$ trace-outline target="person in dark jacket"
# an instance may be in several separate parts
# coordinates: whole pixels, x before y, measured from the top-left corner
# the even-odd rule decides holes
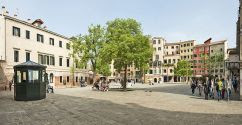
[[[209,81],[208,78],[207,76],[204,84],[204,88],[205,100],[208,100],[209,89],[208,82]]]
[[[192,80],[191,83],[192,95],[194,95],[196,87],[195,80]]]

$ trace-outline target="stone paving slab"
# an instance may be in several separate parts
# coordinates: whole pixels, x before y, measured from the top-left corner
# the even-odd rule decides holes
[[[133,103],[149,108],[160,109],[172,111],[176,111],[196,113],[200,113],[231,114],[242,114],[242,101],[227,101],[223,100],[219,102],[215,99],[216,100],[204,100],[203,95],[202,97],[198,96],[198,92],[196,90],[196,95],[194,96],[191,95],[191,91],[189,86],[184,84],[158,84],[153,86],[147,85],[141,85],[140,84],[133,86],[133,91],[121,92],[123,91],[111,91],[105,92],[95,91],[91,91],[91,88],[86,88],[64,89],[57,89],[56,92],[57,94],[88,98],[104,100],[110,101],[114,103],[120,104]]]
[[[138,90],[126,92],[121,92],[111,91],[107,92],[91,91],[90,88],[83,88],[61,89],[56,90],[56,94],[48,94],[46,99],[35,101],[25,101],[21,102],[15,101],[12,99],[13,94],[8,92],[0,93],[0,125],[241,125],[242,121],[242,114],[241,110],[242,106],[240,101],[233,101],[229,103],[225,101],[218,102],[213,100],[205,101],[201,99],[190,98],[191,96],[185,94],[173,93],[169,93],[165,91],[161,91],[163,87],[166,91],[168,86],[164,86],[160,88],[156,86],[157,91],[147,92],[144,90]],[[230,111],[231,113],[226,114],[227,111],[219,112],[216,110],[209,112],[205,112],[199,113],[201,109],[197,111],[193,112],[195,107],[196,109],[198,104],[203,109],[209,108],[211,102],[211,105],[218,105],[221,110],[228,110],[228,107],[231,107]],[[180,111],[177,109],[172,107],[176,105],[181,105],[181,108],[189,104],[193,105],[185,109],[189,111]],[[183,86],[179,86],[178,90],[184,92],[185,92],[185,88],[180,88]]]

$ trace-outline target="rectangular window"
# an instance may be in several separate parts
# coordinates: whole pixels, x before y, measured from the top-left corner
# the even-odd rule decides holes
[[[18,50],[14,50],[14,62],[19,62],[19,51]]]
[[[26,30],[26,39],[30,39],[30,31]]]
[[[173,59],[173,63],[176,63],[176,59]]]
[[[60,83],[62,83],[63,79],[62,81],[62,76],[60,76]]]
[[[13,26],[13,36],[17,36],[20,37],[20,28],[16,27]]]
[[[46,58],[46,64],[49,65],[50,65],[50,57],[48,56],[46,56],[47,60]]]
[[[67,67],[69,67],[69,58],[66,59]]]
[[[37,70],[29,70],[28,73],[28,82],[31,83],[37,83],[39,79],[38,75],[39,77],[39,71]]]
[[[62,41],[59,41],[59,47],[63,48],[62,47]]]
[[[156,40],[153,40],[153,44],[156,44]]]
[[[62,58],[60,56],[59,61],[59,66],[62,66]]]
[[[68,43],[66,43],[66,49],[70,49],[70,44]]]
[[[26,62],[29,61],[30,61],[30,52],[26,52]]]
[[[171,64],[171,59],[170,60],[169,58],[168,63]]]
[[[55,64],[55,57],[54,56],[50,56],[50,65],[54,66]]]
[[[156,60],[159,60],[159,55],[156,55]]]
[[[150,70],[149,74],[153,74],[153,70]]]
[[[44,36],[40,34],[37,34],[37,41],[43,43],[44,43]]]
[[[53,46],[54,46],[54,39],[52,38],[49,39],[49,44]]]
[[[69,76],[67,76],[67,83],[69,83]]]

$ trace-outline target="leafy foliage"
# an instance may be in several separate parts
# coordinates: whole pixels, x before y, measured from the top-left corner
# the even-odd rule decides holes
[[[103,51],[105,60],[109,61],[113,60],[115,69],[116,69],[120,72],[121,70],[125,70],[124,87],[125,90],[126,86],[126,82],[127,66],[129,65],[133,65],[134,63],[135,67],[136,67],[141,69],[146,67],[149,62],[149,59],[152,57],[153,49],[150,44],[149,40],[149,36],[144,36],[141,30],[141,26],[136,20],[132,19],[116,19],[107,23],[108,27],[107,28],[107,43],[104,47]]]
[[[72,43],[73,49],[73,53],[78,56],[80,60],[77,60],[79,67],[82,68],[88,65],[89,63],[91,66],[91,70],[93,71],[94,75],[94,81],[96,73],[99,73],[107,75],[110,73],[109,66],[109,64],[102,60],[101,56],[100,55],[101,50],[106,41],[105,33],[105,29],[99,25],[93,26],[95,25],[91,25],[88,30],[88,34],[83,36],[80,35],[74,38],[73,39]]]
[[[174,72],[176,76],[187,77],[192,75],[192,71],[190,62],[189,62],[185,60],[182,60],[178,62],[176,67],[174,71]]]

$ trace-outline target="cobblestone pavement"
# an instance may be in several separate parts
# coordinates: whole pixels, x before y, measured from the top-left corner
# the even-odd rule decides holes
[[[131,91],[124,92],[120,91],[110,91],[106,92],[92,91],[90,87],[80,88],[76,88],[56,89],[54,94],[48,94],[46,99],[38,101],[27,101],[23,102],[13,101],[12,93],[8,92],[0,92],[0,125],[67,125],[71,124],[76,125],[242,125],[242,101],[221,101],[211,100],[205,101],[203,98],[195,96],[191,96],[189,86],[185,85],[168,85],[164,84],[162,85],[156,85],[152,86],[146,85],[135,85]]]

